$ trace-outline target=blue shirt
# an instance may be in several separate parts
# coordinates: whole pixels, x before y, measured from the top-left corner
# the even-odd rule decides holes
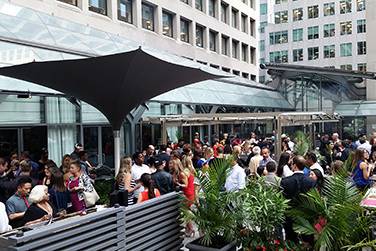
[[[8,215],[16,213],[24,212],[26,211],[28,207],[25,202],[23,198],[21,198],[17,193],[12,196],[6,201],[6,208]]]

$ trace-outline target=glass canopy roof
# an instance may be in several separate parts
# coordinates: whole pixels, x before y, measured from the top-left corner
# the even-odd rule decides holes
[[[133,50],[139,47],[141,44],[123,37],[96,29],[85,25],[76,23],[44,13],[10,3],[5,0],[0,0],[0,66],[5,66],[37,61],[60,60],[111,54]],[[272,108],[291,109],[291,105],[276,91],[263,85],[218,70],[195,62],[188,59],[142,45],[144,50],[164,60],[174,63],[197,68],[217,74],[230,77],[223,80],[214,80],[201,82],[171,91],[152,99],[154,101],[196,104],[218,104],[240,106],[259,106]],[[60,93],[45,87],[18,80],[0,76],[0,90],[19,92],[27,91],[50,94]]]

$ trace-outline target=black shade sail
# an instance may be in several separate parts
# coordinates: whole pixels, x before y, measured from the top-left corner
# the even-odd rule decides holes
[[[134,108],[138,105],[156,96],[176,88],[193,83],[215,78],[222,77],[208,73],[197,68],[188,67],[167,62],[151,55],[140,49],[122,53],[104,56],[81,59],[56,61],[35,62],[13,66],[0,68],[0,75],[6,76],[42,85],[56,90],[84,101],[95,107],[103,113],[108,119],[114,130],[119,130],[126,115]]]

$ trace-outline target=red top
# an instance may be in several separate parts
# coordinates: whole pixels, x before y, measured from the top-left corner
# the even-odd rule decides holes
[[[194,175],[192,175],[191,172],[188,178],[188,182],[187,187],[183,188],[183,191],[186,196],[190,195],[194,195],[195,194],[194,183]]]
[[[147,189],[146,191],[141,192],[140,194],[141,198],[141,202],[149,200],[148,193]],[[155,197],[159,197],[160,195],[160,193],[158,189],[154,189]]]

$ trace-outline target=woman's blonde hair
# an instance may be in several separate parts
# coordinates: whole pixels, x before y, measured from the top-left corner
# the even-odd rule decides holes
[[[45,196],[47,191],[48,191],[48,187],[44,185],[37,185],[31,190],[28,200],[32,203],[38,203],[42,201],[44,196]]]
[[[189,156],[185,155],[183,155],[182,160],[181,162],[183,167],[189,169],[189,170],[193,175],[195,172],[195,170],[193,166],[192,160]]]
[[[177,168],[178,169],[174,171],[176,171],[178,173],[182,172],[184,169],[184,168],[181,161],[178,159],[173,159],[169,161],[172,163],[172,164],[174,168],[175,169],[175,165]]]
[[[133,160],[129,157],[124,157],[121,159],[119,172],[117,176],[116,175],[116,180],[117,184],[121,184],[122,180],[123,180],[126,173],[131,173],[132,161]]]

